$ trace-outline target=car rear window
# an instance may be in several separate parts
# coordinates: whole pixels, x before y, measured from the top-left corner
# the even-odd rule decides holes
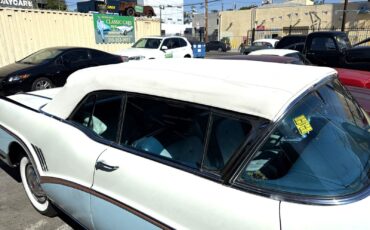
[[[336,80],[321,87],[308,95],[289,112],[285,116],[266,141],[246,166],[238,178],[238,182],[274,190],[302,195],[331,197],[336,196],[341,196],[355,193],[369,186],[369,176],[370,136],[369,118],[359,107],[339,82]]]

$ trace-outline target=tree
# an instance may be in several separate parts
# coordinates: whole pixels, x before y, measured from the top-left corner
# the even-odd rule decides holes
[[[48,0],[45,2],[47,2],[44,8],[47,9],[57,10],[66,11],[67,7],[65,1],[66,0]]]
[[[244,6],[239,9],[240,10],[248,10],[254,8],[258,7],[256,6],[258,5],[250,5],[248,6]]]

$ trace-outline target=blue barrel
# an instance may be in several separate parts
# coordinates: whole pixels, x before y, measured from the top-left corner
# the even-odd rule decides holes
[[[204,58],[206,55],[206,50],[205,43],[203,42],[197,42],[192,44],[193,56],[195,58]]]

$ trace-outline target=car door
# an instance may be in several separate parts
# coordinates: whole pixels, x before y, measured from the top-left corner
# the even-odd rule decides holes
[[[87,50],[81,50],[83,49],[79,50],[74,50],[68,51],[64,54],[61,57],[62,65],[65,67],[61,69],[61,70],[57,75],[55,79],[55,82],[57,82],[57,85],[60,86],[64,85],[69,75],[76,71],[80,69],[85,68],[90,66],[90,59]]]
[[[339,55],[340,53],[336,44],[333,38],[329,37],[322,37],[318,36],[320,37],[313,37],[309,47],[307,47],[306,56],[309,61],[316,65],[332,67],[337,67],[340,62],[341,56]]]
[[[206,108],[184,104],[176,102],[135,95],[128,95],[126,105],[121,138],[120,142],[109,147],[99,158],[96,166],[91,204],[93,222],[96,229],[151,229],[164,228],[187,229],[279,229],[279,202],[268,198],[257,196],[223,185],[217,176],[229,161],[248,135],[251,127],[248,122],[232,118],[222,115],[212,116],[212,127],[216,127],[205,141],[211,112]],[[204,150],[207,141],[208,149]]]

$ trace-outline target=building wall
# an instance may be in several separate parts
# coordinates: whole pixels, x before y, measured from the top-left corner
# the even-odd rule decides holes
[[[132,44],[96,44],[95,39],[92,13],[90,14],[55,11],[25,9],[5,8],[0,8],[0,67],[16,61],[40,49],[55,46],[80,46],[94,48],[110,52],[114,52],[129,46]],[[136,40],[144,36],[155,35],[159,35],[159,21],[154,19],[135,18],[135,38]]]
[[[223,37],[229,37],[232,41],[232,47],[236,48],[235,42],[236,43],[248,37],[248,29],[257,28],[268,30],[288,28],[291,26],[294,28],[304,28],[317,30],[320,29],[341,28],[343,4],[336,4],[310,5],[293,5],[291,6],[282,4],[281,6],[277,5],[266,5],[262,7],[249,10],[233,11],[220,12],[220,39]],[[346,28],[370,28],[370,13],[364,14],[358,14],[356,10],[360,9],[361,6],[370,8],[370,2],[355,2],[348,4],[348,10],[346,20]],[[266,36],[272,36],[273,32],[272,34]],[[285,34],[279,34],[280,36]]]
[[[209,40],[217,40],[219,36],[218,37],[219,23],[219,14],[218,12],[216,13],[208,13],[208,32]],[[204,14],[194,14],[194,16],[192,20],[192,24],[193,30],[194,28],[193,34],[196,34],[198,30],[198,28],[204,28],[205,26],[205,18]]]
[[[248,31],[253,27],[251,26],[252,22],[253,16],[255,12],[254,10],[242,10],[240,11],[227,11],[219,13],[219,23],[220,27],[219,34],[219,38],[220,40],[226,37],[230,39],[230,44],[232,48],[236,48],[242,43],[243,39],[247,39]]]

